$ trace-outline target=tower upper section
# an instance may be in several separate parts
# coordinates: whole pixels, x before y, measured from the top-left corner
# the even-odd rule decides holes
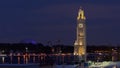
[[[84,21],[86,18],[84,15],[84,10],[80,8],[78,14],[77,20],[83,19]]]

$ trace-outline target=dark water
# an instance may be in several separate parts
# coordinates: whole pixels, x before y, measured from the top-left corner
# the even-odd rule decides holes
[[[27,57],[19,56],[0,56],[0,64],[22,64],[35,63],[39,63],[41,65],[49,65],[50,63],[50,65],[54,64],[58,64],[59,65],[64,63],[68,64],[72,64],[71,60],[72,61],[74,61],[74,57],[72,54],[71,56],[65,55],[67,56],[63,55],[65,56],[61,55],[48,55],[44,56],[31,56]]]
[[[59,65],[64,64],[73,64],[72,61],[74,61],[74,56],[70,55],[72,56],[64,56],[58,55],[60,56],[47,56],[42,60],[40,60],[40,64],[42,65],[46,64],[44,65],[50,65],[55,64]]]
[[[26,57],[28,58],[25,58],[21,56],[17,57],[19,56],[12,56],[12,58],[9,56],[3,56],[5,57],[0,57],[0,64],[21,64],[34,63],[39,63],[39,58],[37,56],[33,57],[31,56],[30,58]],[[35,59],[34,60],[34,58],[35,58]]]

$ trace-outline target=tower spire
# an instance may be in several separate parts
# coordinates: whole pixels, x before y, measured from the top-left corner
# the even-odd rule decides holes
[[[86,19],[84,13],[84,9],[83,11],[82,7],[80,7],[78,14],[77,20],[82,19],[86,20],[84,19]]]

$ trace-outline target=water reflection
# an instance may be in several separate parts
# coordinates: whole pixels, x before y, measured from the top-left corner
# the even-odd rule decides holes
[[[5,57],[3,55],[2,60],[3,65],[5,62]]]
[[[22,54],[19,53],[15,54],[11,53],[8,55],[4,54],[0,54],[0,64],[22,64],[35,63],[39,63],[39,59],[40,59],[38,54],[26,54],[28,53]]]
[[[1,63],[5,63],[9,64],[7,63],[12,64],[21,64],[36,63],[40,63],[42,65],[51,64],[55,63],[53,64],[63,64],[66,63],[64,64],[73,63],[70,61],[73,61],[74,57],[73,55],[59,54],[48,54],[50,55],[42,54],[34,54],[36,53],[29,54],[27,53],[23,54],[19,53],[15,54],[9,53],[11,54],[2,57],[2,62],[0,62]]]

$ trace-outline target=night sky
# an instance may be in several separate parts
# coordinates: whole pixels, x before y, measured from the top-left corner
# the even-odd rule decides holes
[[[77,17],[78,11],[80,6],[82,6],[85,11],[87,30],[87,43],[90,44],[120,44],[120,0],[0,0],[0,43],[17,43],[21,41],[22,40],[34,40],[41,43],[45,44],[48,42],[46,41],[51,41],[55,44],[57,40],[60,40],[60,43],[68,45],[73,45],[76,38],[76,29]]]

